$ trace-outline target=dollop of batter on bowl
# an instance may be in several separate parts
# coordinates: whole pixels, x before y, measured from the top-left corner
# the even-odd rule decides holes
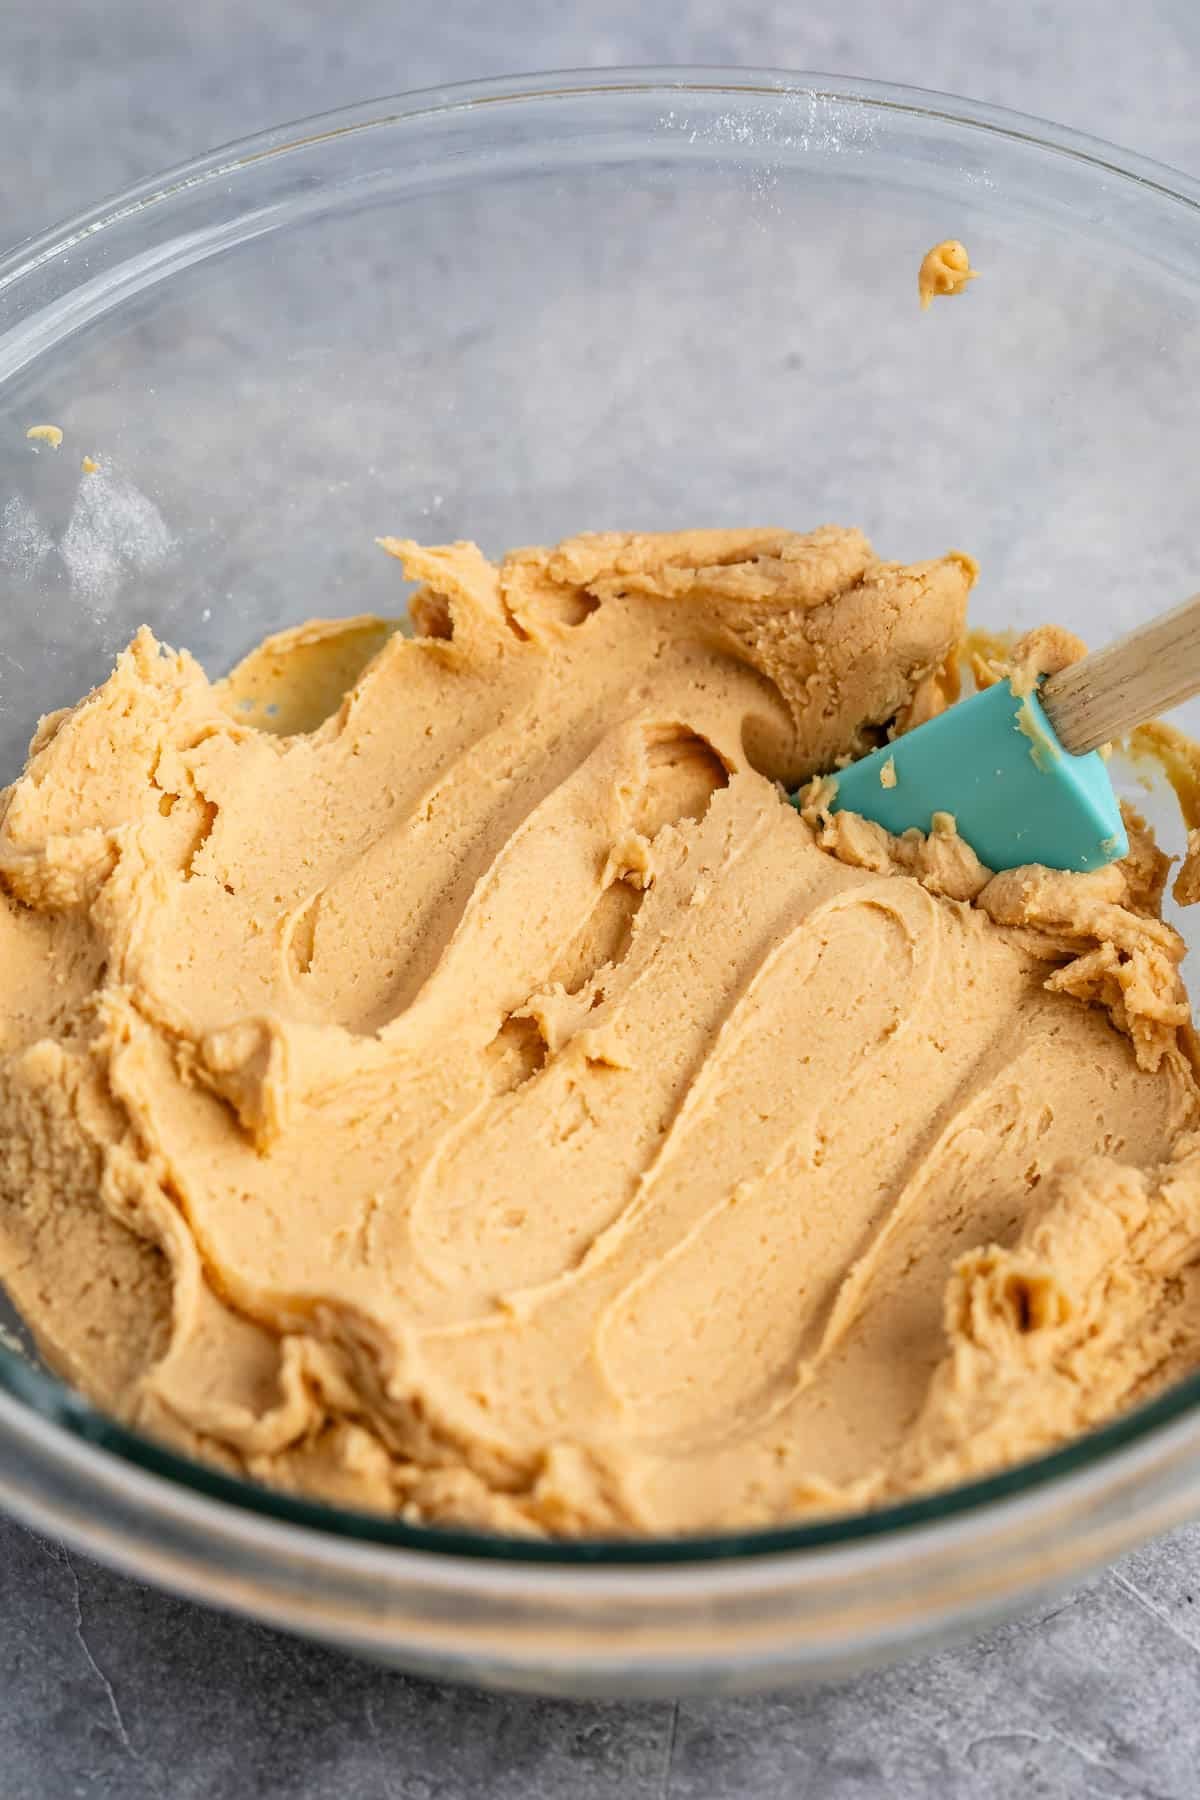
[[[978,278],[979,271],[971,269],[969,254],[964,245],[956,240],[944,240],[931,248],[922,260],[918,274],[918,294],[922,310],[926,310],[937,296],[952,297],[965,291],[968,283]]]
[[[786,792],[950,702],[974,564],[960,553],[908,568],[880,561],[856,530],[590,534],[491,563],[471,544],[386,543],[416,581],[414,639],[373,620],[313,624],[271,640],[222,683],[141,632],[101,688],[39,726],[25,771],[0,801],[0,1272],[52,1364],[104,1408],[196,1455],[283,1487],[408,1516],[535,1533],[667,1533],[733,1527],[870,1504],[972,1475],[1063,1441],[1200,1361],[1200,1110],[1178,936],[1157,915],[1168,863],[1133,819],[1128,859],[1089,877],[1028,868],[990,877],[947,820],[904,839]]]

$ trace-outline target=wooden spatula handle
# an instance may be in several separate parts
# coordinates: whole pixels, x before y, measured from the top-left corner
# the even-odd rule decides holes
[[[1046,680],[1038,694],[1061,744],[1072,754],[1082,754],[1122,736],[1145,721],[1200,692],[1200,598],[1200,594]]]

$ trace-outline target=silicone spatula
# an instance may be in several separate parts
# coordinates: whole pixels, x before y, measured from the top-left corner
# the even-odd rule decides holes
[[[1029,863],[1080,872],[1095,869],[1127,854],[1128,844],[1118,805],[1099,747],[1200,691],[1200,593],[1177,608],[1041,682],[1035,691],[1020,697],[1005,680],[954,705],[941,715],[835,773],[831,809],[855,811],[898,835],[913,826],[928,833],[935,813],[953,814],[959,834],[995,872]]]

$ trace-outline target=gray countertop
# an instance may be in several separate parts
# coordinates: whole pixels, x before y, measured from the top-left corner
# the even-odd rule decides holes
[[[813,1796],[817,1800],[904,1800],[904,1796],[1193,1797],[1200,1791],[1200,1526],[1146,1548],[1080,1590],[965,1647],[795,1697],[603,1706],[495,1698],[408,1680],[145,1589],[0,1521],[0,1797],[287,1796],[289,1800],[457,1800],[468,1795],[685,1800],[707,1796]],[[381,92],[538,67],[672,62],[755,64],[840,71],[943,88],[1054,117],[1200,174],[1200,11],[1195,0],[941,0],[841,0],[805,5],[786,0],[615,0],[591,10],[516,0],[205,0],[191,7],[136,0],[6,0],[0,61],[0,238],[15,240],[124,184],[238,134]]]

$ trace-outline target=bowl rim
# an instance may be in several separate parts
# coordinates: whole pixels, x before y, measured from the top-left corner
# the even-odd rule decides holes
[[[227,142],[107,195],[89,207],[18,241],[0,255],[0,295],[81,241],[150,208],[170,202],[203,185],[232,176],[260,162],[332,140],[426,116],[476,109],[489,105],[618,93],[666,92],[792,94],[836,102],[862,103],[884,112],[917,115],[971,127],[1073,158],[1200,210],[1200,178],[1094,135],[1029,113],[932,89],[817,71],[748,66],[654,64],[523,72],[403,91],[304,116]]]
[[[1059,1448],[981,1478],[877,1509],[770,1528],[667,1538],[546,1540],[409,1524],[393,1518],[299,1498],[197,1461],[114,1421],[0,1342],[0,1444],[7,1433],[60,1476],[73,1469],[109,1489],[123,1470],[149,1505],[170,1508],[172,1495],[183,1496],[197,1525],[221,1523],[254,1539],[264,1530],[278,1537],[280,1526],[311,1555],[369,1555],[372,1548],[492,1566],[492,1573],[563,1580],[568,1573],[619,1580],[622,1569],[669,1578],[706,1564],[710,1575],[744,1581],[748,1562],[765,1567],[859,1552],[883,1554],[898,1536],[914,1547],[932,1529],[970,1528],[984,1519],[1052,1508],[1068,1487],[1106,1474],[1130,1477],[1167,1451],[1189,1417],[1200,1440],[1200,1373]],[[427,118],[495,106],[626,94],[783,95],[945,121],[1078,161],[1200,212],[1200,180],[1087,133],[1002,107],[925,89],[845,76],[750,67],[667,65],[546,71],[418,89],[319,113],[237,139],[134,184],[12,247],[0,260],[0,322],[26,282],[88,239],[214,182],[229,181],[262,163],[345,137]],[[34,1510],[0,1471],[0,1491],[23,1517]]]

